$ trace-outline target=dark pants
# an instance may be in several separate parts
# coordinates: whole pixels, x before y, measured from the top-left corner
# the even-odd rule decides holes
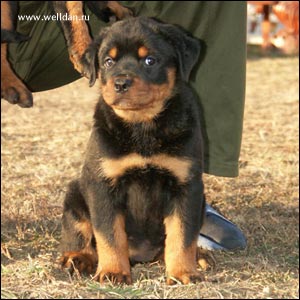
[[[238,162],[241,144],[245,91],[246,43],[246,1],[125,1],[121,1],[124,5],[135,8],[135,14],[156,17],[166,22],[180,25],[204,42],[199,63],[194,69],[190,82],[198,95],[202,110],[205,148],[205,172],[211,174],[220,176],[233,177],[238,175]],[[52,21],[33,21],[18,21],[17,31],[32,37],[29,41],[18,44],[9,44],[9,59],[16,72],[32,91],[36,92],[60,87],[81,77],[75,70],[69,60],[65,41],[58,22]],[[51,11],[46,1],[20,1],[20,10],[19,15],[50,15]],[[90,15],[89,25],[93,36],[97,34],[103,26],[107,25],[99,20],[87,10],[86,14]]]

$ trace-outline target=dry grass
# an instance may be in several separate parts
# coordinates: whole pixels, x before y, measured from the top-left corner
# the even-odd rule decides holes
[[[56,90],[35,94],[35,104],[33,109],[22,109],[2,101],[2,135],[2,172],[1,225],[2,255],[1,298],[104,298],[136,299],[175,298],[209,298],[213,299],[232,298],[298,298],[299,234],[299,171],[298,124],[299,92],[298,57],[263,57],[254,55],[248,61],[246,104],[240,175],[237,179],[220,178],[209,176],[204,177],[209,202],[241,227],[248,239],[248,250],[232,253],[216,253],[217,268],[205,272],[206,281],[186,286],[178,285],[170,287],[165,285],[164,266],[157,263],[137,266],[133,269],[134,285],[115,287],[108,285],[102,286],[86,277],[70,276],[57,268],[56,261],[63,201],[67,183],[79,173],[92,122],[93,107],[97,99],[96,89],[89,89],[84,79]]]

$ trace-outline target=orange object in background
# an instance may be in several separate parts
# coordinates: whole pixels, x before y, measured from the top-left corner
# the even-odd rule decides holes
[[[255,5],[256,9],[255,10],[256,14],[263,14],[263,19],[261,23],[262,47],[265,50],[272,48],[274,46],[279,49],[283,52],[288,54],[295,53],[299,53],[299,1],[248,1],[248,5],[249,4]],[[272,13],[276,16],[278,20],[283,26],[279,31],[272,35],[271,30],[270,13]]]
[[[275,46],[282,49],[286,53],[299,53],[299,1],[281,1],[272,7],[273,12],[281,23],[284,25],[284,28],[277,32],[274,38],[273,42]]]

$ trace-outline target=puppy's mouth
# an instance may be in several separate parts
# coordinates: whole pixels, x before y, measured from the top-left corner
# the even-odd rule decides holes
[[[164,110],[166,101],[172,97],[174,91],[175,77],[175,69],[170,69],[168,72],[168,79],[165,83],[157,84],[145,81],[138,77],[118,76],[109,78],[106,82],[101,84],[101,92],[103,99],[113,110],[117,115],[128,122],[146,122],[150,121],[162,111]]]
[[[166,89],[164,85],[159,85],[148,83],[137,77],[130,78],[123,76],[119,76],[117,77],[113,77],[108,80],[106,84],[101,86],[102,95],[106,103],[114,109],[122,110],[127,111],[135,111],[144,110],[152,107],[158,103],[164,102],[167,95],[164,91]]]
[[[117,96],[110,105],[113,109],[133,111],[137,111],[149,108],[153,106],[153,102],[155,102],[151,99],[145,99],[146,97],[149,98],[149,95],[139,96],[136,100],[136,97],[130,97],[130,95],[124,95],[120,96]],[[139,99],[143,99],[142,103],[139,102]]]

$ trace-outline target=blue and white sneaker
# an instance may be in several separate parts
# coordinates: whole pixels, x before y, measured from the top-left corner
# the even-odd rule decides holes
[[[210,205],[206,204],[206,215],[197,242],[197,246],[203,249],[212,251],[217,250],[232,251],[245,249],[247,244],[246,239],[244,235],[240,229],[234,224],[228,220],[223,216],[213,209]]]

